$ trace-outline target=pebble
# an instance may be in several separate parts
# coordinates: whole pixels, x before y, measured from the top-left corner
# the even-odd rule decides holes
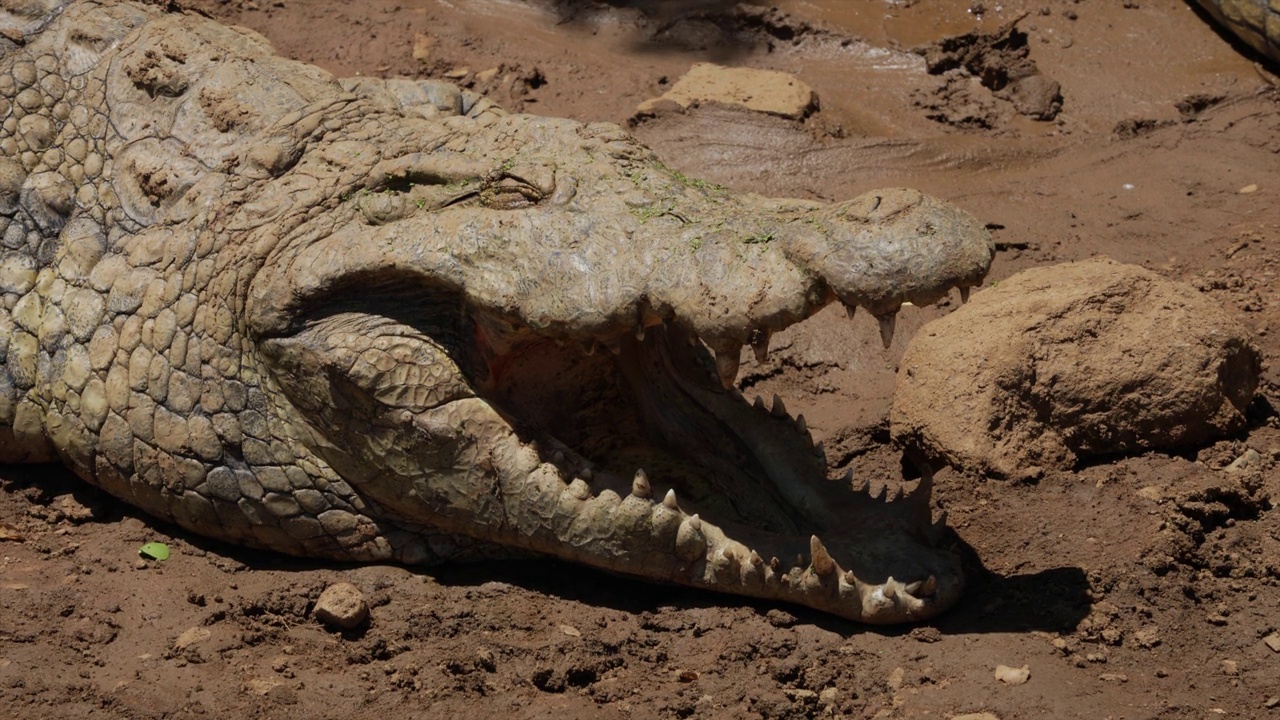
[[[1250,184],[1241,188],[1238,192],[1241,194],[1249,194],[1258,191],[1258,184]]]
[[[1004,665],[999,665],[995,668],[994,675],[995,679],[1007,685],[1019,685],[1024,684],[1029,680],[1030,674],[1029,666],[1025,665],[1019,668],[1016,668]]]
[[[1162,643],[1162,639],[1159,635],[1159,631],[1154,628],[1143,628],[1133,634],[1132,639],[1136,646],[1143,649],[1148,649],[1156,647]]]
[[[188,629],[179,635],[173,645],[174,650],[181,651],[191,646],[204,641],[210,638],[212,634],[209,629],[197,626]]]
[[[1263,638],[1263,642],[1268,648],[1274,652],[1280,653],[1280,633],[1273,633]]]
[[[1229,472],[1239,472],[1255,468],[1261,464],[1262,458],[1260,454],[1256,450],[1249,448],[1229,465],[1225,468]]]
[[[349,630],[357,628],[367,620],[369,615],[369,608],[360,590],[350,583],[342,582],[331,585],[323,591],[317,601],[313,611],[316,618],[325,625],[334,628]]]
[[[989,712],[981,712],[977,713],[968,713],[955,715],[951,716],[951,720],[1001,720],[999,716]]]

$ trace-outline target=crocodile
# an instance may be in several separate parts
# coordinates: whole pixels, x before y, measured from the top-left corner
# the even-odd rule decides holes
[[[995,252],[986,226],[960,209],[910,189],[890,188],[833,204],[740,193],[677,173],[618,125],[510,114],[457,86],[429,81],[345,79],[276,55],[264,37],[171,6],[111,0],[0,0],[0,463],[61,462],[86,481],[157,518],[221,541],[311,558],[410,564],[549,556],[619,574],[805,606],[871,624],[930,618],[958,600],[964,581],[954,536],[930,507],[930,475],[905,494],[828,470],[822,449],[779,397],[749,403],[735,385],[744,349],[766,358],[771,335],[837,302],[872,313],[888,343],[900,305],[932,303],[982,282]]]

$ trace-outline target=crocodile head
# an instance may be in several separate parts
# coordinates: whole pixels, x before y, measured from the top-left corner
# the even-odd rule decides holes
[[[962,583],[958,560],[930,515],[928,483],[892,502],[828,477],[823,454],[779,399],[750,405],[734,387],[743,346],[765,355],[771,335],[835,302],[876,315],[887,338],[901,303],[926,304],[980,282],[992,258],[991,238],[972,217],[911,190],[884,190],[834,205],[760,198],[692,180],[670,169],[618,127],[504,114],[448,85],[402,81],[335,81],[319,70],[278,58],[260,37],[149,4],[51,2],[26,45],[0,45],[0,82],[19,88],[20,136],[0,127],[0,146],[25,150],[0,163],[0,228],[11,251],[0,265],[8,337],[0,373],[0,460],[61,459],[90,481],[154,514],[210,536],[287,552],[352,560],[436,561],[508,554],[544,554],[649,579],[804,604],[856,620],[883,623],[927,617],[955,602]]]
[[[697,181],[671,169],[617,126],[522,116],[499,116],[481,124],[464,119],[414,152],[388,153],[366,143],[341,152],[379,157],[345,200],[345,218],[280,244],[252,280],[247,308],[249,332],[281,393],[280,412],[301,414],[315,431],[311,447],[349,483],[377,503],[389,517],[647,578],[801,603],[865,622],[884,623],[929,617],[956,600],[962,581],[957,561],[931,520],[928,483],[893,503],[826,476],[826,463],[800,418],[789,417],[780,399],[750,404],[734,386],[744,345],[764,358],[771,336],[835,301],[873,313],[888,338],[901,303],[927,304],[982,281],[993,255],[989,235],[971,216],[912,190],[886,189],[835,205],[761,198]]]

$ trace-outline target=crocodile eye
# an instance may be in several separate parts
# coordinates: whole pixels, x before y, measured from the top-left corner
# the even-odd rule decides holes
[[[479,195],[480,202],[485,206],[494,209],[510,210],[530,207],[544,200],[544,195],[540,190],[521,180],[511,177],[505,177],[482,190]]]

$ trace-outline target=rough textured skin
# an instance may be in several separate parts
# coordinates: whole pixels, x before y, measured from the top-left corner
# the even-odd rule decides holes
[[[1035,475],[1045,469],[1069,469],[1084,457],[1205,443],[1243,427],[1260,374],[1260,357],[1246,328],[1190,286],[1166,280],[1141,267],[1100,259],[1025,271],[976,296],[966,307],[926,327],[912,340],[901,363],[891,416],[891,431],[895,441],[956,466],[1006,478]]]
[[[1199,4],[1239,38],[1273,61],[1280,63],[1280,0],[1198,0]]]
[[[827,478],[801,418],[747,404],[732,387],[744,342],[765,353],[769,335],[836,301],[869,309],[889,332],[901,302],[926,303],[981,281],[992,258],[991,238],[972,217],[911,190],[885,190],[833,206],[739,195],[674,173],[617,126],[508,115],[450,85],[401,81],[335,81],[318,69],[280,59],[258,35],[159,7],[116,1],[0,1],[0,293],[0,461],[63,461],[87,480],[155,515],[207,536],[288,553],[340,559],[416,563],[542,553],[647,578],[800,603],[871,623],[927,617],[955,602],[962,584],[958,559],[930,518],[928,483],[894,504]]]

